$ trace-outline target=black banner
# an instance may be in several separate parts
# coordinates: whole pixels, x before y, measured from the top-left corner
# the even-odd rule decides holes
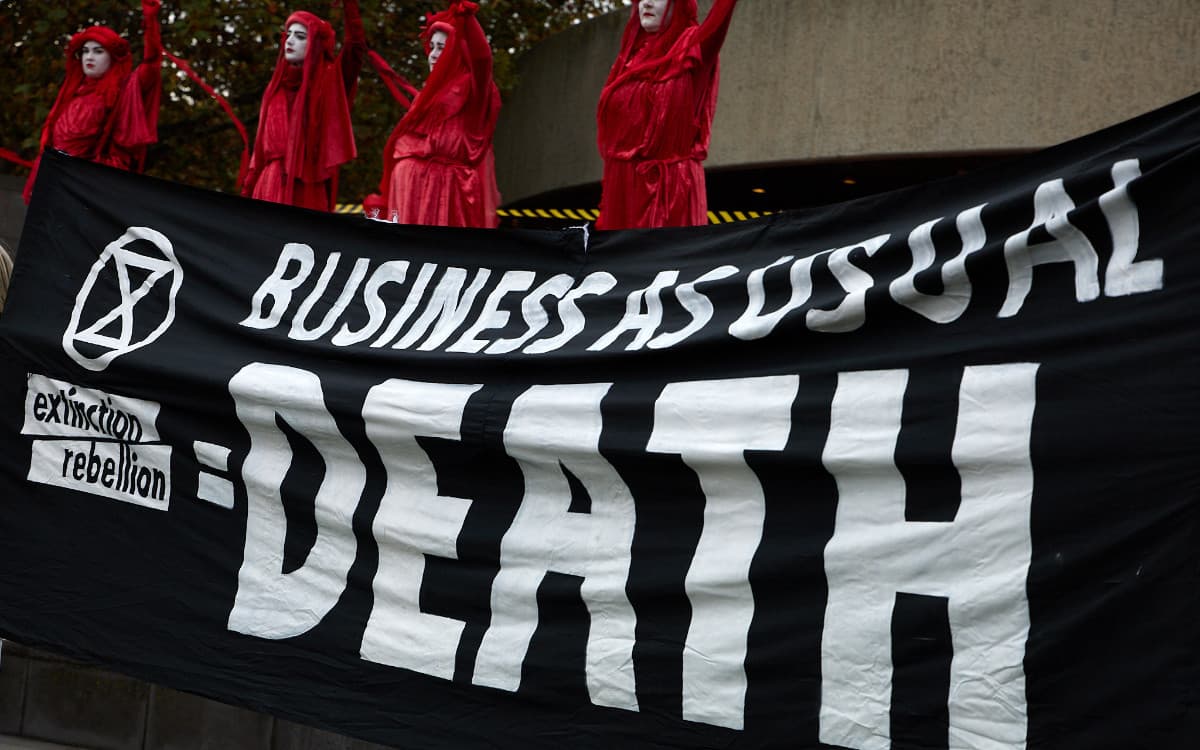
[[[376,741],[407,747],[1182,748],[1200,744],[1200,532],[1200,332],[1199,97],[1097,134],[971,175],[844,204],[722,227],[614,233],[462,230],[398,226],[283,207],[177,186],[50,154],[45,156],[0,334],[0,636],[110,665],[135,676]]]

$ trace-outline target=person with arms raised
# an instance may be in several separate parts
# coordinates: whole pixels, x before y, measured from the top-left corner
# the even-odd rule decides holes
[[[455,0],[447,10],[428,16],[422,38],[432,73],[389,138],[384,153],[384,167],[380,190],[387,207],[387,216],[400,223],[468,227],[496,227],[498,201],[492,140],[500,107],[500,96],[492,76],[492,51],[476,15],[478,5],[464,0]]]
[[[163,52],[158,14],[161,7],[161,0],[142,0],[144,43],[142,63],[134,67],[129,43],[108,26],[92,26],[72,36],[67,46],[66,76],[42,130],[40,151],[52,148],[77,157],[127,170],[142,171],[147,147],[157,141],[157,124],[161,95],[161,61]],[[36,162],[23,192],[25,203],[29,202],[37,174]]]
[[[365,34],[357,0],[344,0],[345,37],[339,54],[332,24],[307,11],[296,11],[287,18],[274,74],[264,93],[250,167],[241,191],[252,198],[331,212],[336,204],[339,168],[357,156],[350,116],[350,111],[366,52]]]
[[[601,93],[597,116],[599,150],[604,162],[601,205],[597,228],[610,229],[703,225],[707,223],[707,202],[703,161],[707,158],[719,79],[718,55],[725,39],[737,0],[716,0],[702,25],[697,22],[697,0],[637,0],[624,32],[620,50]]]

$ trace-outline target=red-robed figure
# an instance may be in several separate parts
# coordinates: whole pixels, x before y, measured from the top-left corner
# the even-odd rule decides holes
[[[66,76],[42,130],[39,153],[47,148],[53,148],[73,156],[124,169],[139,171],[143,168],[146,148],[157,140],[157,122],[161,93],[161,73],[162,45],[158,15],[161,0],[142,0],[144,35],[143,62],[134,69],[129,43],[109,27],[93,26],[77,33],[69,40],[66,59]],[[29,202],[37,172],[36,163],[23,192],[25,203]]]
[[[387,205],[387,216],[400,223],[468,227],[494,227],[498,222],[496,211],[500,199],[496,184],[492,141],[500,106],[499,93],[492,76],[492,52],[483,30],[475,16],[478,6],[472,2],[457,0],[447,10],[428,16],[422,38],[431,68],[429,78],[389,138],[384,153],[384,168],[380,191]]]
[[[597,114],[599,150],[604,162],[600,215],[596,226],[601,229],[644,228],[707,224],[706,184],[702,163],[707,157],[719,79],[718,58],[737,0],[716,0],[703,24],[697,24],[697,0],[637,0],[624,32],[620,51],[602,90]]]
[[[329,23],[307,11],[294,12],[287,19],[274,74],[264,94],[250,166],[242,192],[254,198],[324,211],[332,210],[336,204],[338,168],[357,156],[349,110],[366,53],[365,35],[357,0],[344,0],[345,39],[338,54],[334,29]]]

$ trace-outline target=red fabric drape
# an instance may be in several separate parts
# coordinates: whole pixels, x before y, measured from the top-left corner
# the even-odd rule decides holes
[[[446,10],[429,16],[422,36],[428,54],[431,36],[438,30],[447,34],[446,46],[424,86],[390,136],[384,151],[384,167],[380,190],[388,206],[388,216],[402,223],[450,226],[495,227],[500,194],[496,186],[492,141],[500,107],[499,92],[492,78],[492,52],[476,16],[477,4],[458,0]]]
[[[372,50],[368,50],[367,57],[372,66],[377,72],[394,99],[403,107],[407,109],[411,107],[413,99],[420,91],[412,86],[405,78],[395,71],[391,67],[379,54]]]
[[[140,171],[144,165],[146,147],[157,141],[157,121],[161,95],[161,67],[162,49],[157,2],[143,2],[144,51],[142,64],[133,69],[129,44],[109,27],[94,26],[75,34],[68,43],[66,58],[66,76],[42,130],[39,153],[47,147],[55,148],[71,155],[122,168]],[[84,44],[89,41],[99,44],[111,55],[111,67],[102,77],[93,79],[85,75],[79,57]],[[36,160],[23,194],[27,204],[38,173]]]
[[[366,51],[365,36],[356,0],[345,0],[345,37],[340,55],[335,52],[335,33],[329,23],[306,11],[294,12],[286,21],[283,32],[295,22],[304,25],[308,32],[308,47],[304,62],[296,67],[286,62],[282,40],[273,77],[264,94],[251,163],[243,193],[256,198],[321,210],[333,210],[336,201],[338,168],[357,156],[350,116],[350,106],[356,90],[356,82]]]
[[[164,50],[164,56],[169,60],[190,79],[221,106],[233,123],[244,144],[239,164],[238,185],[242,185],[245,180],[248,168],[249,158],[249,140],[245,126],[237,116],[226,98],[220,94],[197,73],[187,61]]]
[[[601,208],[597,228],[606,229],[699,225],[706,223],[707,205],[702,163],[707,157],[719,80],[718,58],[737,0],[717,0],[702,25],[697,23],[697,0],[671,0],[664,28],[654,34],[643,30],[636,2],[624,32],[620,50],[601,94],[597,114],[599,151],[604,161]]]
[[[26,168],[31,168],[34,166],[33,162],[22,157],[18,154],[8,149],[0,148],[0,158]]]

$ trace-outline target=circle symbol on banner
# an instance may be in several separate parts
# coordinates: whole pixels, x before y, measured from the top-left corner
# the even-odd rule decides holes
[[[170,242],[161,232],[145,227],[131,227],[118,239],[109,243],[93,265],[76,298],[70,322],[62,340],[64,351],[81,367],[96,372],[104,370],[115,359],[152,343],[164,334],[173,322],[176,308],[176,298],[183,281],[183,272]],[[82,328],[81,321],[92,298],[110,295],[114,290],[120,294],[118,302]],[[158,252],[140,251],[147,243],[154,247]],[[165,300],[155,291],[169,287]],[[135,319],[135,311],[140,311],[140,318]]]

